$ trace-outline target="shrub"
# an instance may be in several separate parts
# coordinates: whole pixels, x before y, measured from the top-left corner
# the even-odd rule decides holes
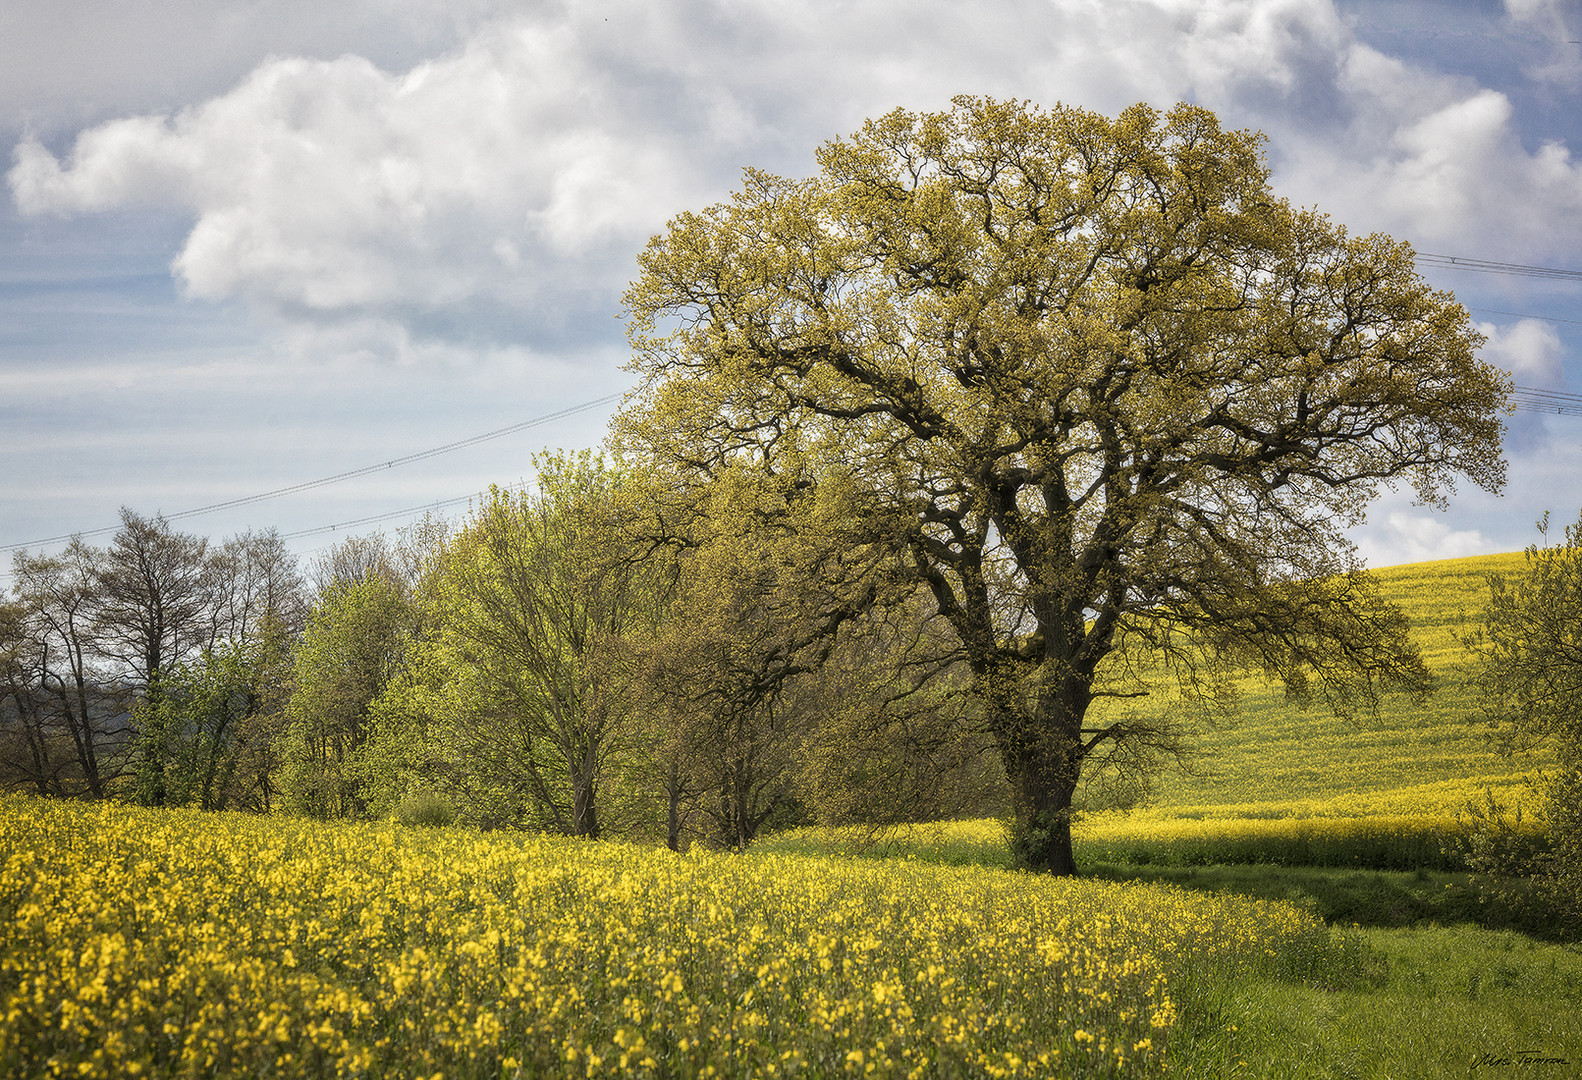
[[[1513,809],[1487,792],[1483,802],[1469,801],[1462,826],[1452,843],[1455,853],[1474,874],[1483,903],[1499,905],[1528,919],[1575,932],[1582,929],[1582,875],[1576,873],[1577,819],[1582,816],[1575,803],[1582,790],[1582,776],[1574,769],[1563,769],[1538,787],[1545,799],[1537,812],[1524,818],[1520,805]]]
[[[454,806],[443,796],[428,790],[419,790],[406,795],[395,809],[395,818],[401,825],[413,827],[447,826],[454,823],[457,815]]]

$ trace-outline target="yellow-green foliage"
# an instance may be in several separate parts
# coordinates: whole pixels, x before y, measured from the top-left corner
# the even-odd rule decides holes
[[[44,802],[0,797],[0,1074],[20,1076],[378,1076],[1035,1075],[1122,1076],[1155,1073],[1167,1054],[1175,1013],[1170,983],[1190,965],[1299,978],[1353,963],[1352,942],[1290,905],[982,870],[785,856],[676,855],[664,850],[449,829],[404,830],[392,825],[311,825],[274,819]]]
[[[1485,788],[1504,805],[1534,807],[1528,771],[1542,761],[1503,757],[1490,744],[1468,679],[1473,661],[1459,638],[1476,623],[1487,596],[1486,574],[1519,572],[1524,556],[1514,553],[1407,565],[1379,571],[1386,593],[1410,618],[1415,639],[1438,682],[1438,692],[1425,703],[1386,697],[1378,717],[1346,724],[1315,708],[1304,712],[1259,681],[1244,679],[1241,722],[1205,736],[1201,775],[1163,777],[1158,796],[1148,808],[1125,813],[1104,812],[1080,816],[1073,831],[1078,862],[1275,863],[1383,868],[1462,868],[1446,842],[1463,831],[1469,802],[1483,804]],[[1008,860],[1004,827],[996,821],[946,823],[871,836],[859,832],[799,831],[769,841],[778,850],[827,851],[958,864],[1004,865]]]
[[[859,826],[833,827],[812,826],[781,831],[759,841],[756,850],[780,854],[829,855],[852,858],[908,860],[940,865],[963,866],[972,865],[1008,868],[1011,863],[1006,822],[993,819],[936,822],[870,830]]]
[[[1208,733],[1202,742],[1201,775],[1164,779],[1154,805],[1173,807],[1322,800],[1336,804],[1391,801],[1388,812],[1452,816],[1488,783],[1505,790],[1517,789],[1523,764],[1496,754],[1478,723],[1478,701],[1467,683],[1473,660],[1460,643],[1460,635],[1473,628],[1487,600],[1486,573],[1520,571],[1523,556],[1514,553],[1420,563],[1379,570],[1385,595],[1401,607],[1411,623],[1412,634],[1437,682],[1437,693],[1422,703],[1399,697],[1384,699],[1378,718],[1345,723],[1316,708],[1304,712],[1285,699],[1281,690],[1251,679],[1244,681],[1240,722],[1225,730]],[[1351,816],[1341,808],[1329,814]],[[1421,806],[1409,805],[1419,795]]]

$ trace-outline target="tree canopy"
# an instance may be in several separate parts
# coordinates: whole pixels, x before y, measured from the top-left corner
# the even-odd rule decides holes
[[[1017,852],[1028,865],[1069,873],[1071,801],[1087,764],[1175,748],[1175,710],[1137,708],[1095,725],[1089,709],[1107,698],[1142,702],[1161,671],[1195,703],[1223,701],[1229,666],[1253,666],[1344,713],[1370,705],[1383,685],[1425,691],[1429,680],[1400,616],[1381,602],[1346,536],[1382,483],[1408,482],[1425,502],[1441,504],[1459,476],[1496,491],[1505,478],[1499,443],[1509,378],[1475,356],[1481,340],[1461,306],[1417,277],[1410,247],[1381,235],[1361,236],[1272,195],[1258,134],[1224,130],[1206,109],[1133,107],[1114,119],[1081,110],[961,97],[944,113],[894,112],[818,149],[818,174],[793,180],[750,169],[730,201],[676,217],[646,248],[626,301],[639,390],[617,421],[617,439],[687,486],[739,468],[774,477],[790,514],[804,495],[839,484],[853,510],[848,547],[884,556],[844,561],[846,568],[908,580],[950,628],[1014,792]],[[848,589],[855,608],[881,591]]]
[[[1531,746],[1550,739],[1573,748],[1582,744],[1582,591],[1582,520],[1566,527],[1564,540],[1551,546],[1530,545],[1526,551],[1525,572],[1516,576],[1490,575],[1490,598],[1479,633],[1468,640],[1483,661],[1479,676],[1485,712],[1513,748]],[[1548,517],[1538,527],[1547,539]]]
[[[1528,547],[1524,573],[1514,576],[1490,575],[1490,601],[1477,632],[1466,640],[1481,660],[1478,678],[1486,718],[1495,727],[1507,751],[1542,746],[1554,752],[1556,766],[1544,783],[1551,853],[1547,869],[1572,917],[1582,918],[1582,522],[1566,526],[1562,542]],[[1547,540],[1548,516],[1538,526]]]

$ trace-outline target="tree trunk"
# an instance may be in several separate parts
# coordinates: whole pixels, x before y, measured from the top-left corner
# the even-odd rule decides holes
[[[667,847],[674,852],[680,852],[680,812],[681,782],[679,763],[673,759],[669,763],[667,782],[668,807],[667,814]]]
[[[1071,832],[1071,808],[1081,769],[1080,719],[1075,725],[1060,722],[1061,717],[1046,718],[1024,715],[1004,716],[997,732],[1002,758],[1011,787],[1015,820],[1011,838],[1012,853],[1019,866],[1064,877],[1076,874]]]
[[[31,779],[40,797],[48,797],[61,787],[58,777],[59,770],[53,764],[39,702],[33,688],[14,683],[8,687],[8,692],[15,705],[29,756],[32,760]]]
[[[104,792],[94,745],[95,734],[83,676],[79,673],[74,676],[76,704],[74,708],[72,695],[64,678],[57,676],[57,688],[54,695],[60,703],[60,717],[64,722],[72,739],[74,754],[92,799],[102,799]]]
[[[142,786],[147,804],[163,808],[167,802],[166,758],[169,752],[169,737],[166,718],[161,707],[163,696],[156,671],[149,679],[142,704],[145,716],[150,718],[147,724],[140,724],[136,739],[137,751],[142,755],[145,774]]]
[[[591,778],[578,777],[574,781],[572,814],[574,835],[590,839],[597,839],[601,836],[595,801],[595,785]]]

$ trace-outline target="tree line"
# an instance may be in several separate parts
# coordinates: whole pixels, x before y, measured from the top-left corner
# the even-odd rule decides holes
[[[304,572],[274,533],[242,535],[217,545],[124,509],[121,530],[104,549],[73,541],[60,556],[17,555],[14,597],[3,606],[0,783],[50,796],[117,797],[154,805],[300,813],[318,818],[453,819],[487,828],[533,828],[592,838],[613,835],[745,848],[766,826],[814,821],[875,824],[1001,809],[1004,778],[937,654],[948,650],[915,604],[889,603],[857,620],[819,576],[830,537],[765,526],[761,488],[717,492],[710,506],[669,521],[652,483],[585,453],[540,457],[534,491],[493,490],[470,517],[453,525],[428,519],[392,538],[377,534],[344,539]]]
[[[122,509],[120,531],[101,549],[75,539],[58,555],[19,553],[14,557],[12,596],[0,606],[0,783],[51,796],[133,796],[147,803],[269,810],[273,799],[271,745],[282,652],[303,626],[309,601],[295,559],[274,533],[247,533],[215,546],[200,537],[174,532],[165,521]]]

